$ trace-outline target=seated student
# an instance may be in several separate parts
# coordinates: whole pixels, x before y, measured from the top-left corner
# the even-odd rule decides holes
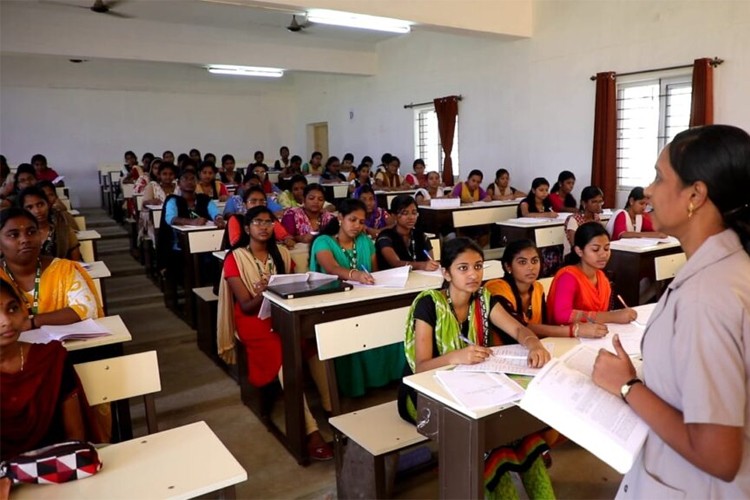
[[[552,208],[548,195],[549,185],[548,181],[544,178],[539,177],[532,180],[532,189],[528,194],[519,204],[517,211],[517,217],[528,217],[551,218],[557,218],[557,213]]]
[[[481,201],[490,201],[491,199],[481,187],[483,176],[482,172],[475,169],[470,172],[466,180],[455,185],[451,194],[453,198],[457,197],[461,199],[461,203],[469,203]]]
[[[250,166],[251,170],[252,168],[261,166],[265,168],[266,173],[269,170],[268,165],[264,163],[264,153],[259,150],[254,153],[254,161]]]
[[[440,173],[432,171],[427,174],[427,184],[426,188],[417,189],[414,196],[419,205],[429,205],[432,198],[441,198],[445,196],[443,188],[441,186],[441,182]]]
[[[395,222],[395,226],[382,230],[378,236],[376,242],[378,269],[386,269],[408,265],[417,270],[433,271],[439,269],[439,263],[432,259],[432,245],[421,229],[416,228],[416,224],[419,214],[416,202],[411,196],[403,194],[395,197],[391,202],[390,213]]]
[[[46,180],[53,182],[60,175],[55,170],[49,167],[45,156],[41,154],[34,154],[31,160],[31,163],[35,170],[35,174],[37,181]],[[64,185],[63,183],[59,183],[59,185]]]
[[[388,154],[388,161],[385,165],[384,170],[378,171],[374,177],[376,189],[391,190],[398,190],[409,189],[409,185],[405,183],[399,174],[400,162],[399,158]]]
[[[248,182],[243,183],[233,196],[228,199],[225,206],[223,214],[225,217],[232,214],[239,214],[243,215],[247,209],[248,194],[250,190],[255,188],[264,195],[264,205],[268,207],[277,217],[282,217],[285,208],[272,198],[267,196],[260,184],[255,184],[250,181],[258,178],[254,174],[250,174],[244,179]]]
[[[488,281],[485,286],[493,296],[499,297],[506,311],[540,337],[574,337],[597,338],[607,335],[608,329],[604,324],[583,322],[572,322],[568,325],[551,325],[547,318],[547,307],[543,285],[537,281],[541,268],[541,253],[531,240],[516,240],[507,245],[502,257],[504,274],[503,278]],[[505,332],[499,332],[504,341],[507,335]]]
[[[424,160],[420,159],[416,159],[413,163],[413,173],[410,173],[405,176],[404,181],[408,185],[413,188],[423,188],[427,187],[427,177],[425,173],[426,166]]]
[[[576,179],[573,173],[569,171],[563,171],[559,174],[557,182],[553,186],[549,196],[552,209],[556,212],[569,212],[573,213],[577,211],[577,203],[575,199],[571,194],[574,188]]]
[[[189,154],[182,153],[178,155],[176,164],[180,173],[185,167],[185,165],[188,160],[193,163],[194,167],[192,168],[197,169],[198,164],[187,155]]]
[[[9,195],[13,192],[14,185],[13,182],[13,177],[11,174],[10,168],[4,155],[0,155],[0,200],[3,200]]]
[[[158,180],[152,181],[145,187],[143,194],[143,205],[158,206],[162,205],[168,196],[173,194],[179,196],[180,192],[179,188],[175,182],[177,175],[177,168],[173,163],[162,162],[159,166]]]
[[[195,148],[191,148],[189,152],[189,158],[195,162],[196,164],[200,164],[202,161],[202,156],[201,151]]]
[[[144,172],[138,164],[138,159],[135,153],[129,150],[124,153],[124,165],[120,172],[121,183],[134,183]]]
[[[278,193],[280,190],[276,185],[271,183],[268,177],[268,167],[262,164],[256,164],[248,166],[248,171],[250,171],[254,174],[259,178],[261,182],[261,186],[266,194]]]
[[[551,286],[548,301],[548,318],[552,324],[569,324],[583,321],[601,323],[629,323],[637,318],[637,312],[630,308],[610,311],[611,288],[610,283],[604,271],[610,257],[610,240],[605,228],[598,222],[588,222],[580,226],[575,234],[573,251],[569,255],[567,261],[570,264],[557,271]]]
[[[574,241],[575,233],[578,227],[583,224],[589,222],[602,222],[599,215],[602,211],[603,201],[603,192],[597,186],[588,186],[581,192],[581,202],[579,211],[572,215],[568,216],[564,225],[566,238],[563,241],[563,257],[567,256],[571,251]]]
[[[23,163],[18,166],[14,175],[14,189],[12,193],[7,196],[5,206],[17,205],[18,194],[25,188],[36,185],[37,181],[35,175],[34,167],[27,163]]]
[[[218,332],[220,355],[233,362],[234,331],[244,347],[248,361],[248,381],[256,387],[265,386],[277,378],[283,383],[281,340],[278,333],[274,331],[270,318],[260,319],[258,313],[263,299],[262,295],[272,275],[293,272],[293,262],[287,249],[277,245],[274,236],[274,216],[265,206],[255,206],[245,213],[241,236],[226,257],[219,289]],[[304,405],[304,416],[310,457],[316,460],[330,460],[333,456],[332,450],[323,438],[305,400]],[[308,357],[308,366],[321,395],[321,403],[325,411],[332,411],[324,367],[315,355]]]
[[[216,179],[216,175],[219,169],[212,162],[201,162],[199,173],[199,181],[196,187],[196,194],[202,194],[208,196],[211,200],[226,201],[229,195],[225,185],[221,181]]]
[[[346,153],[342,158],[340,171],[346,178],[346,182],[350,182],[355,179],[354,164],[353,166],[354,159],[354,155],[351,153]]]
[[[238,223],[247,211],[257,206],[267,207],[277,217],[277,212],[270,207],[268,203],[276,203],[268,199],[260,186],[253,186],[244,191],[242,196],[241,203],[235,204],[234,202],[237,197],[233,196],[227,204],[224,214],[225,218],[230,215],[238,215],[241,217],[232,217],[228,219],[227,224],[228,235],[230,244],[233,244],[240,239],[243,229],[243,224]],[[284,244],[288,247],[293,248],[296,242],[289,234],[281,223],[276,219],[274,219],[274,232],[276,241]],[[227,208],[232,208],[232,211],[227,211]]]
[[[323,228],[323,232],[313,241],[310,256],[310,270],[335,275],[344,280],[353,280],[365,284],[374,284],[370,271],[377,271],[377,264],[374,243],[364,232],[365,222],[365,206],[360,200],[346,199],[339,204],[339,215]],[[380,387],[401,378],[404,364],[402,346],[397,344],[335,359],[338,385],[343,395],[350,397],[362,396],[368,387]]]
[[[42,254],[53,257],[69,259],[76,261],[81,261],[80,245],[74,228],[68,224],[67,219],[61,214],[51,208],[44,191],[35,186],[22,190],[18,197],[19,206],[27,210],[37,219],[38,231],[42,241]]]
[[[381,157],[381,163],[377,167],[373,168],[372,165],[372,159],[370,159],[371,169],[374,173],[376,175],[381,172],[387,171],[387,167],[393,157],[390,153],[386,152]]]
[[[0,252],[3,256],[3,263],[0,267],[0,278],[8,282],[12,285],[23,302],[28,316],[23,323],[22,332],[45,325],[66,325],[86,319],[94,319],[104,316],[94,283],[78,262],[42,254],[42,240],[36,219],[29,211],[16,207],[0,211]]]
[[[82,408],[83,392],[66,350],[58,340],[44,344],[32,344],[19,341],[19,336],[28,320],[25,300],[10,283],[0,278],[0,327],[3,333],[0,338],[0,460],[6,460],[23,453],[68,440],[85,440],[87,436]]]
[[[289,161],[289,165],[285,167],[281,172],[282,178],[289,178],[294,176],[303,174],[301,164],[302,166],[302,160],[300,156],[294,154]]]
[[[204,154],[203,159],[204,162],[210,162],[216,165],[216,161],[217,159],[215,154],[209,152],[209,153]]]
[[[312,152],[312,154],[309,162],[302,165],[302,173],[306,175],[321,175],[323,172],[322,157],[322,153],[318,151]]]
[[[221,159],[221,166],[220,179],[224,184],[239,185],[242,183],[242,174],[234,169],[236,165],[234,156],[230,154],[224,154]]]
[[[276,201],[285,209],[298,207],[302,205],[304,200],[304,190],[308,183],[306,177],[300,174],[295,174],[289,181],[289,189],[282,192],[278,195]]]
[[[350,193],[354,193],[357,189],[365,185],[371,185],[370,168],[368,164],[362,163],[356,169],[354,173],[355,177],[350,181],[350,185],[349,189]]]
[[[372,158],[371,157],[366,155],[366,156],[363,157],[361,163],[359,164],[365,164],[369,167],[371,172],[372,172],[373,163],[374,163]]]
[[[365,226],[365,230],[366,234],[373,238],[377,238],[378,234],[386,227],[392,225],[392,222],[387,211],[379,207],[377,201],[373,188],[369,185],[363,185],[355,191],[353,197],[362,201],[366,209]]]
[[[495,172],[495,181],[487,187],[487,194],[492,200],[503,201],[526,197],[525,193],[516,189],[510,185],[510,178],[508,170],[501,168]]]
[[[280,158],[275,161],[273,167],[275,171],[283,171],[287,170],[290,166],[291,162],[289,157],[290,151],[287,146],[282,146],[279,151]]]
[[[282,219],[282,223],[287,231],[297,242],[310,243],[313,239],[328,223],[334,217],[331,213],[324,210],[325,198],[323,188],[318,184],[314,183],[306,186],[303,191],[304,200],[302,206],[295,208],[288,209]]]
[[[333,183],[346,182],[347,180],[346,176],[339,171],[341,166],[339,158],[335,156],[330,156],[325,164],[323,172],[321,176],[321,183]]]
[[[661,232],[655,231],[650,216],[645,210],[649,200],[645,196],[643,187],[634,187],[629,194],[625,209],[621,209],[615,212],[608,222],[606,227],[613,241],[623,238],[637,238],[641,237],[662,238],[668,236]]]
[[[138,179],[135,183],[133,190],[134,194],[142,194],[145,190],[149,183],[154,181],[158,182],[159,178],[159,168],[162,162],[161,158],[153,158],[149,163],[149,168]]]
[[[165,150],[162,155],[162,161],[166,163],[175,163],[175,158],[174,153],[170,150]]]
[[[542,367],[550,358],[550,354],[532,331],[513,319],[482,284],[484,259],[482,249],[470,239],[460,237],[444,243],[441,260],[445,281],[443,289],[422,291],[415,299],[408,314],[404,346],[407,365],[404,376],[452,364],[475,364],[485,360],[492,354],[489,347],[495,343],[490,324],[508,333],[511,340],[529,348],[528,362],[531,367]],[[541,435],[535,433],[515,443],[492,450],[485,460],[485,494],[493,498],[518,498],[509,470],[521,472],[529,498],[555,498],[541,455],[548,447]],[[399,413],[404,420],[414,424],[417,419],[415,392],[403,384],[399,392],[398,405]]]
[[[78,231],[79,229],[72,215],[67,211],[67,206],[58,198],[55,186],[49,181],[40,181],[35,185],[43,191],[46,196],[51,208],[64,216],[67,222],[74,230]]]

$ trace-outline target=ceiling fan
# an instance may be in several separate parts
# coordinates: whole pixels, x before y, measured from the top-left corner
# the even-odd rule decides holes
[[[59,2],[51,0],[40,0],[40,3],[51,4],[58,6],[80,8],[87,9],[95,13],[108,15],[109,16],[126,19],[132,18],[132,16],[115,11],[114,8],[126,2],[128,0],[110,0],[106,2],[103,0],[94,0],[94,3],[90,7],[74,4]]]
[[[308,27],[311,24],[305,20],[301,23],[297,21],[296,15],[293,15],[293,18],[290,24],[285,28],[289,31],[295,33],[304,33],[304,29]]]

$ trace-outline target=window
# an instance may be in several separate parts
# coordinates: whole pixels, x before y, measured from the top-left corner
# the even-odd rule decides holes
[[[660,151],[678,133],[688,128],[691,108],[691,75],[680,76],[617,84],[617,177],[618,189],[628,190],[636,186],[645,187],[653,181],[654,175],[653,167]]]
[[[425,162],[428,171],[437,171],[442,173],[442,168],[444,156],[438,130],[438,125],[437,116],[433,106],[414,108],[414,130],[415,158],[422,158]],[[454,133],[454,142],[451,157],[453,161],[453,175],[457,177],[459,174],[458,131],[458,117]]]

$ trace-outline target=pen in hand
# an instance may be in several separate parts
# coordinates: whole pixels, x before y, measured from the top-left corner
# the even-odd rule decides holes
[[[431,256],[427,250],[428,249],[423,249],[423,250],[424,255],[429,259],[427,260],[432,261],[434,260]]]

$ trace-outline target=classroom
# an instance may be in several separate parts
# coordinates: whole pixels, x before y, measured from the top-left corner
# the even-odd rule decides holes
[[[40,152],[64,179],[68,204],[85,216],[95,234],[89,261],[106,261],[112,273],[96,283],[107,315],[122,315],[129,340],[117,355],[158,350],[163,392],[155,397],[160,431],[204,421],[245,472],[234,475],[237,498],[334,498],[342,493],[336,460],[310,463],[305,441],[303,388],[320,423],[328,403],[338,415],[339,395],[321,402],[305,373],[317,371],[299,352],[309,325],[352,317],[329,295],[298,299],[300,305],[285,309],[281,301],[271,307],[274,326],[280,321],[295,332],[282,340],[283,350],[297,342],[296,354],[282,362],[296,370],[277,399],[295,419],[286,418],[278,402],[271,416],[262,414],[266,394],[235,383],[238,368],[226,368],[227,357],[216,352],[214,305],[203,303],[222,293],[218,286],[204,296],[188,292],[220,282],[214,277],[185,274],[185,299],[169,303],[133,249],[138,215],[129,227],[127,203],[102,188],[103,165],[121,166],[124,151],[181,154],[195,148],[218,158],[231,153],[239,170],[254,161],[253,152],[262,151],[271,166],[283,145],[306,164],[315,150],[325,159],[352,153],[355,168],[366,155],[373,158],[373,171],[384,153],[400,158],[400,174],[406,175],[417,157],[442,176],[444,156],[435,118],[433,99],[460,95],[452,158],[454,180],[464,182],[475,169],[483,174],[482,188],[492,183],[499,168],[508,169],[513,187],[526,194],[537,177],[555,183],[561,170],[574,173],[576,201],[591,182],[597,73],[616,72],[619,103],[628,89],[650,85],[657,104],[674,89],[689,87],[695,59],[721,60],[713,68],[713,122],[750,130],[750,2],[739,0],[380,0],[125,0],[98,14],[89,10],[94,0],[1,0],[0,5],[0,151],[13,169]],[[614,497],[623,475],[571,442],[552,456],[551,479],[559,498]],[[390,33],[308,22],[312,9],[329,9],[412,21],[409,33]],[[450,496],[446,492],[466,491],[477,497],[475,477],[449,482],[437,466],[394,490],[397,498]],[[617,176],[631,176],[604,195],[612,212],[626,205],[631,187],[649,185],[659,151],[656,147],[630,169],[617,170]],[[367,305],[373,322],[391,322],[389,311],[407,309],[415,295],[354,295],[350,303]],[[284,69],[279,78],[242,77],[209,73],[208,65],[229,64]],[[503,248],[513,232],[488,234],[485,258],[499,267]],[[183,261],[221,274],[222,262],[207,252]],[[133,433],[144,435],[146,417],[133,399]],[[193,245],[191,231],[176,231],[173,243],[177,252]],[[637,279],[619,301],[640,303]],[[264,418],[287,425],[286,438],[278,438]],[[209,357],[201,344],[201,330],[209,336]],[[624,274],[641,261],[620,261]],[[248,376],[247,358],[239,364],[239,377]],[[419,221],[429,220],[429,209],[419,206]],[[192,370],[202,382],[187,381],[183,373]],[[223,248],[223,230],[210,242]],[[320,428],[328,442],[331,437],[327,423]],[[355,266],[348,269],[348,279],[360,274]]]

